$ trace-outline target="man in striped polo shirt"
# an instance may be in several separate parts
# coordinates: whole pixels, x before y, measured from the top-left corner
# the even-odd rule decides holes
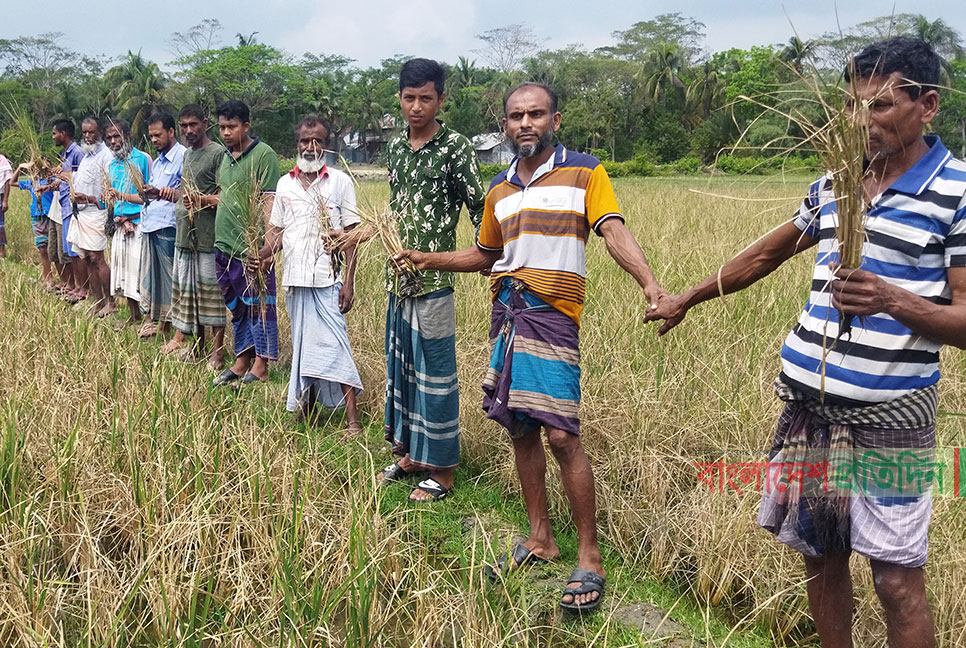
[[[494,298],[490,333],[491,361],[483,386],[486,416],[502,424],[510,434],[530,524],[530,537],[487,570],[492,579],[527,563],[551,560],[559,555],[549,519],[546,486],[546,458],[539,431],[542,426],[559,467],[579,538],[578,567],[572,572],[560,606],[576,613],[600,607],[605,575],[597,542],[595,492],[591,465],[581,443],[578,410],[580,401],[578,327],[585,296],[585,244],[591,231],[604,238],[609,253],[640,285],[648,302],[654,303],[663,294],[638,243],[624,224],[608,175],[597,159],[552,143],[561,122],[556,95],[549,87],[527,82],[510,90],[504,100],[503,128],[517,155],[508,169],[494,179],[487,194],[477,246],[449,253],[405,252],[397,256],[397,262],[408,257],[419,269],[469,272],[490,269]]]
[[[793,219],[724,265],[721,271],[682,295],[664,297],[649,319],[665,318],[661,335],[680,322],[692,305],[747,287],[799,252],[817,245],[818,251],[809,301],[781,351],[782,371],[776,382],[776,393],[786,404],[769,458],[775,463],[817,463],[841,457],[880,456],[893,463],[906,450],[927,459],[934,450],[939,351],[943,343],[966,348],[966,166],[955,159],[935,136],[923,136],[924,128],[938,113],[939,57],[919,39],[896,38],[868,46],[852,60],[857,100],[871,104],[864,195],[870,198],[865,224],[866,236],[860,271],[840,267],[835,230],[837,215],[829,178],[816,181]],[[852,550],[870,559],[876,592],[885,610],[890,646],[934,646],[934,630],[923,581],[932,498],[928,490],[866,487],[845,489],[833,483],[827,495],[805,481],[800,487],[765,492],[759,512],[759,524],[805,556],[809,603],[823,646],[851,646],[852,589],[848,558]],[[852,320],[851,332],[839,336],[839,311]]]

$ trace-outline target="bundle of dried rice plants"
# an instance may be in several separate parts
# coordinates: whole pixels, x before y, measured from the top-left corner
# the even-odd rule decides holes
[[[245,242],[248,257],[258,259],[265,237],[265,200],[263,190],[266,180],[253,168],[249,173],[243,184],[237,187],[239,195],[239,219],[243,226],[243,238]],[[264,308],[266,293],[266,283],[264,274],[260,267],[250,274],[249,288],[258,294],[259,309]]]
[[[360,246],[373,241],[378,242],[389,259],[389,263],[394,264],[393,258],[406,249],[401,238],[399,225],[402,213],[398,207],[391,204],[387,209],[377,208],[369,201],[362,198],[365,194],[360,189],[359,180],[345,159],[340,155],[340,163],[352,182],[356,190],[357,200],[356,215],[360,218],[361,224],[334,243],[337,248],[353,244]],[[403,261],[403,269],[395,276],[395,292],[400,298],[405,299],[421,294],[424,288],[424,281],[421,273],[408,258]]]
[[[137,194],[141,199],[145,208],[150,204],[150,200],[147,196],[146,192],[147,182],[139,168],[134,164],[130,150],[124,158],[124,165],[127,177],[133,186]]]
[[[193,226],[196,215],[199,210],[198,204],[202,193],[195,182],[186,176],[183,176],[181,182],[181,196],[184,201],[184,205],[187,213],[188,222]]]
[[[23,148],[23,153],[29,168],[29,174],[31,178],[48,178],[56,165],[52,164],[44,154],[40,142],[40,137],[35,129],[32,121],[28,114],[20,105],[16,104],[4,105],[4,109],[12,123],[12,131],[22,144]]]
[[[748,102],[762,109],[761,115],[743,130],[738,144],[730,150],[753,148],[773,152],[777,157],[786,158],[793,154],[804,152],[815,154],[819,159],[831,184],[836,218],[836,247],[842,268],[859,269],[862,263],[862,251],[866,238],[865,223],[868,205],[863,183],[868,165],[868,140],[871,108],[879,97],[873,96],[860,97],[856,74],[850,68],[847,82],[843,76],[829,82],[816,68],[811,74],[801,77],[794,87],[752,97],[743,95],[736,98],[736,102]],[[786,122],[787,132],[758,147],[743,146],[751,129],[765,115],[777,115]],[[853,317],[839,311],[837,340],[850,335]],[[823,352],[821,365],[822,385],[821,393],[824,397],[825,361],[834,344],[830,344],[826,335],[823,339]]]

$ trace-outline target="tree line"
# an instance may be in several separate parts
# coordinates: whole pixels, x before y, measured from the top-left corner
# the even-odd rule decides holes
[[[611,161],[630,161],[640,170],[656,164],[674,164],[683,170],[715,162],[721,152],[740,142],[744,145],[726,161],[743,169],[741,159],[767,155],[756,148],[780,138],[790,125],[778,115],[762,115],[761,106],[739,98],[776,96],[776,91],[795,92],[810,75],[839,76],[849,53],[889,35],[913,35],[928,41],[945,60],[942,110],[933,127],[952,151],[966,157],[966,61],[961,34],[944,21],[911,14],[885,15],[809,41],[792,35],[785,43],[715,52],[705,50],[705,24],[679,13],[666,13],[613,33],[613,44],[592,51],[577,45],[548,50],[530,26],[515,24],[478,34],[479,47],[447,65],[447,101],[441,120],[468,136],[499,131],[503,92],[523,79],[548,83],[558,92],[564,119],[559,138],[569,146]],[[219,102],[234,97],[252,108],[253,130],[285,156],[295,152],[291,126],[307,113],[317,114],[332,123],[336,150],[371,139],[379,141],[400,124],[396,95],[399,69],[407,57],[397,56],[365,69],[343,56],[327,53],[292,54],[258,41],[257,34],[237,34],[226,42],[220,22],[208,18],[187,31],[170,35],[172,58],[164,67],[132,51],[116,60],[72,50],[61,33],[47,33],[0,41],[0,102],[27,106],[39,128],[56,118],[116,115],[132,123],[135,141],[145,140],[147,116],[158,110],[173,112],[186,103],[197,103],[211,110]],[[0,151],[17,158],[21,143],[7,116],[0,110]]]

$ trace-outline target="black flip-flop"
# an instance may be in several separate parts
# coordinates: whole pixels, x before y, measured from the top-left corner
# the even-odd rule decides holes
[[[517,544],[511,551],[510,556],[513,562],[513,567],[508,567],[509,557],[505,554],[498,557],[495,565],[488,565],[484,571],[486,575],[491,582],[495,582],[513,570],[529,565],[533,565],[548,562],[548,560],[536,554],[522,544]]]
[[[573,596],[573,602],[569,603],[560,602],[560,607],[566,611],[578,614],[595,610],[600,607],[604,593],[605,579],[597,573],[577,567],[573,570],[567,582],[580,582],[581,586],[574,588],[568,587],[564,589],[563,595],[569,595]],[[576,604],[576,596],[598,591],[598,597],[594,600],[582,605]]]
[[[383,483],[386,484],[398,482],[405,478],[410,476],[415,473],[403,469],[398,462],[396,462],[384,468],[380,473],[383,477]]]
[[[419,503],[437,501],[445,499],[452,489],[448,489],[435,479],[430,477],[418,483],[417,487],[413,489],[412,493],[410,494],[409,501],[415,503]],[[416,500],[412,498],[412,494],[417,490],[422,490],[431,496],[428,500]]]
[[[248,385],[259,382],[263,382],[263,380],[248,370],[240,379],[240,385]]]
[[[242,377],[235,373],[230,368],[225,370],[213,379],[213,386],[222,386],[239,380]]]

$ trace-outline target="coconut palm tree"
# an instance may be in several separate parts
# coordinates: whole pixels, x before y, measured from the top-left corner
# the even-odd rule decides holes
[[[644,81],[646,94],[654,102],[658,104],[667,93],[669,89],[684,91],[685,85],[680,76],[685,66],[685,59],[678,45],[671,43],[661,43],[646,54],[641,68],[637,75]]]
[[[931,45],[935,51],[948,60],[954,60],[963,57],[964,50],[960,33],[941,19],[930,21],[924,16],[920,14],[915,17],[914,27],[914,35]]]
[[[154,112],[162,110],[174,113],[167,77],[161,72],[157,64],[144,59],[139,52],[135,54],[129,51],[123,62],[107,71],[104,78],[111,90],[111,100],[119,115],[130,122],[134,141],[140,141],[146,134],[148,117]]]
[[[797,35],[793,35],[789,40],[779,55],[780,59],[794,68],[799,77],[803,75],[804,65],[812,59],[818,44],[813,40],[802,40]]]

